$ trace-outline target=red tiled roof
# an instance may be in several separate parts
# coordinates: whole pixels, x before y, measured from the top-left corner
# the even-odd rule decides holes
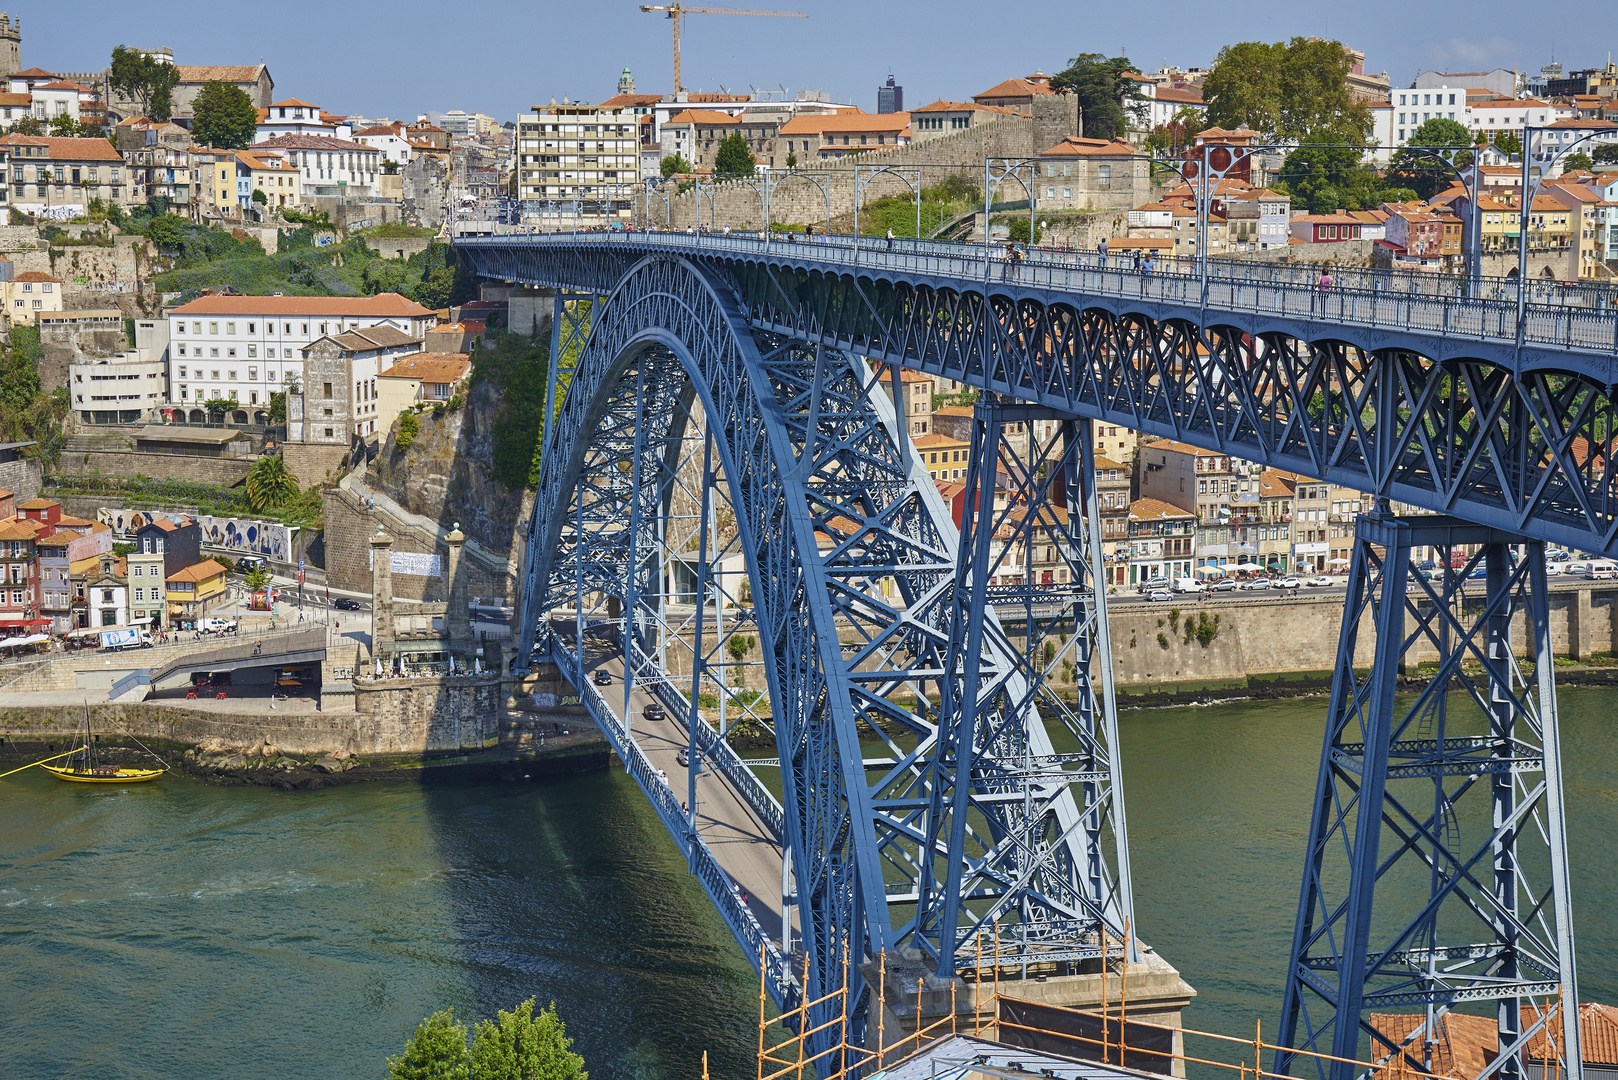
[[[1012,78],[1003,81],[987,90],[973,96],[974,100],[981,98],[1001,98],[1048,95],[1056,93],[1049,86],[1032,82],[1026,79]]]
[[[41,137],[9,134],[0,138],[0,146],[24,146],[45,147],[47,157],[54,160],[71,161],[106,161],[122,163],[122,156],[103,138]]]
[[[256,65],[176,65],[180,83],[204,83],[212,81],[237,82],[253,82],[257,80],[260,72],[264,70],[264,64]]]
[[[199,582],[226,573],[224,566],[210,558],[202,562],[181,570],[166,578],[168,582]]]
[[[1129,145],[1118,140],[1108,140],[1084,138],[1076,136],[1069,136],[1060,143],[1042,152],[1040,156],[1103,156],[1112,157],[1137,155],[1138,151]]]
[[[34,89],[51,90],[72,90],[89,93],[93,93],[92,89],[74,81],[66,80],[60,80],[49,83],[37,85]]]
[[[379,374],[379,378],[401,378],[418,380],[425,383],[450,384],[457,382],[466,375],[470,367],[469,355],[462,353],[423,353],[406,357]]]
[[[1189,512],[1153,498],[1141,498],[1131,501],[1129,509],[1129,517],[1133,520],[1141,521],[1155,519],[1159,520],[1172,519],[1190,519],[1195,516]]]
[[[170,313],[185,315],[248,315],[255,314],[279,316],[290,315],[424,318],[433,312],[396,293],[382,293],[371,297],[325,297],[209,295],[172,309]]]
[[[44,282],[61,284],[62,280],[40,271],[27,271],[16,275],[12,280],[24,282]]]
[[[910,115],[907,111],[885,114],[868,114],[856,110],[832,114],[804,115],[795,117],[779,129],[782,136],[820,134],[901,133],[909,127]]]
[[[257,143],[247,149],[253,150],[281,148],[292,149],[306,149],[342,152],[378,152],[367,145],[320,135],[296,134],[283,134]]]

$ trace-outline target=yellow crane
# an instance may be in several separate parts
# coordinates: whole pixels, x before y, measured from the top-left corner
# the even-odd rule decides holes
[[[785,17],[807,17],[805,13],[794,12],[686,7],[676,0],[672,3],[657,5],[640,5],[641,12],[664,13],[673,25],[673,61],[674,93],[682,91],[680,65],[680,48],[681,26],[684,15],[693,13]]]

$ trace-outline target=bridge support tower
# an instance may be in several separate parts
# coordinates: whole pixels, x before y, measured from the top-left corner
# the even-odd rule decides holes
[[[1284,1004],[1274,1071],[1349,1080],[1360,1071],[1347,1058],[1431,1071],[1441,1042],[1475,1036],[1480,1019],[1464,1026],[1452,1015],[1468,1013],[1494,1020],[1490,1064],[1476,1080],[1537,1078],[1548,1045],[1571,1080],[1582,1076],[1556,704],[1543,542],[1446,517],[1368,515],[1358,521]],[[1338,1061],[1299,1057],[1293,1050],[1330,1054]],[[1400,686],[1400,673],[1422,679]]]

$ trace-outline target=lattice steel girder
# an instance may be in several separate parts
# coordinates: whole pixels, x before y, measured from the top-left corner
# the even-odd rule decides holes
[[[1101,926],[1118,935],[1128,912],[1127,871],[1117,879],[1096,843],[1124,841],[1111,736],[1099,737],[1094,705],[1054,707],[1045,688],[1026,686],[1012,642],[991,612],[980,612],[981,664],[997,678],[1000,711],[980,725],[955,852],[931,824],[939,757],[943,689],[960,681],[957,536],[948,510],[868,364],[838,352],[749,330],[723,286],[689,263],[663,259],[637,265],[598,310],[544,455],[528,555],[535,592],[524,600],[525,617],[540,622],[552,608],[587,604],[586,592],[624,599],[634,669],[649,672],[656,655],[641,628],[659,626],[659,588],[648,551],[666,540],[668,507],[692,400],[699,401],[750,574],[783,778],[783,827],[791,849],[800,927],[810,961],[809,998],[839,983],[842,960],[928,942],[918,913],[942,908],[941,890],[953,890],[964,916],[948,939],[952,948],[998,916],[1006,962],[1083,959],[1098,954]],[[1073,576],[1062,601],[1075,634],[1067,654],[1088,672],[1102,613],[1084,587],[1092,541],[1034,518],[1041,536],[1059,544]],[[1072,452],[1034,494],[1062,505],[1083,489]],[[1077,753],[1053,750],[1040,707],[1052,708],[1080,744]],[[883,742],[885,754],[864,755],[861,738]],[[670,679],[658,679],[659,694],[680,694]],[[1066,424],[1062,446],[1077,446],[1073,424]],[[850,1002],[857,1031],[866,1005]]]
[[[1372,1021],[1371,1010],[1426,1005],[1423,1031],[1433,1032],[1441,1010],[1462,1002],[1495,1002],[1498,1033],[1497,1072],[1508,1080],[1526,1077],[1526,1042],[1554,1007],[1563,1067],[1576,1079],[1581,1068],[1560,761],[1543,543],[1451,518],[1362,515],[1358,523],[1284,1003],[1277,1073],[1303,1067],[1325,1080],[1351,1080],[1354,1065],[1296,1056],[1304,1050],[1351,1060],[1402,1055],[1413,1069],[1431,1069],[1426,1042],[1412,1036],[1404,1046]],[[1407,703],[1394,698],[1401,664],[1436,658],[1432,680]],[[1413,568],[1413,555],[1430,548],[1440,568],[1435,582]],[[1516,656],[1510,629],[1516,613],[1527,626],[1526,658]],[[1376,634],[1371,656],[1355,655],[1362,629]],[[1475,568],[1486,572],[1481,597],[1466,584]]]
[[[960,949],[992,946],[998,923],[999,954],[1008,964],[1100,954],[1103,934],[1124,945],[1133,919],[1089,422],[1038,407],[996,402],[975,409],[961,508],[961,551],[953,574],[952,629],[942,684],[940,728],[932,763],[929,845],[944,849],[943,880],[933,887],[923,887],[916,929],[921,946],[937,957],[939,975],[953,975]],[[1074,748],[1058,755],[1045,724],[1055,718]],[[1072,671],[1075,697],[1069,702],[1058,691],[1058,672]],[[969,821],[985,820],[990,828],[977,839]],[[1059,925],[1062,928],[1041,942],[1038,928]],[[1007,423],[1018,423],[1023,438],[1010,438]],[[932,886],[932,866],[924,867],[923,885]]]

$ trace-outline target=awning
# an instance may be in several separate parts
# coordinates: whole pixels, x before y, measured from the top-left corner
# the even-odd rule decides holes
[[[1196,569],[1196,574],[1200,576],[1204,575],[1209,576],[1224,576],[1225,568],[1216,566],[1204,566]]]
[[[1337,566],[1346,566],[1350,565],[1350,561],[1348,559],[1340,558],[1329,560],[1328,565]]]
[[[11,628],[25,628],[29,627],[49,625],[52,620],[45,618],[35,618],[37,619],[16,620],[0,621],[0,628],[10,629]]]
[[[47,642],[51,639],[46,635],[40,634],[34,634],[25,636],[0,639],[0,647],[16,647]]]

